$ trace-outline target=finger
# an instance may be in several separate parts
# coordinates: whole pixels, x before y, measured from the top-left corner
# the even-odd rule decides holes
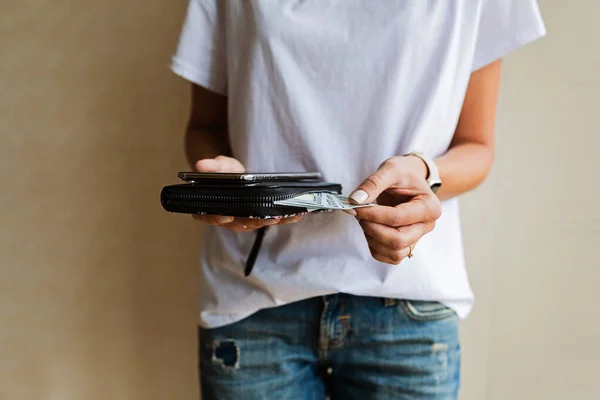
[[[301,220],[304,216],[301,215],[293,217],[276,219],[277,218],[265,219],[255,219],[239,218],[233,223],[227,225],[226,228],[235,232],[247,232],[255,230],[265,226],[280,225],[292,223],[295,223]]]
[[[297,216],[286,218],[280,220],[279,224],[282,225],[288,224],[295,223],[299,222],[303,217],[303,215],[297,215]]]
[[[241,173],[245,171],[245,170],[241,163],[237,160],[233,158],[229,157],[221,156],[211,159],[203,159],[196,162],[195,166],[195,170],[199,172],[215,172],[220,173],[224,172]]]
[[[378,261],[384,263],[389,264],[396,265],[399,263],[396,263],[392,260],[384,256],[378,252],[378,251],[371,247],[369,247],[370,252],[373,258]]]
[[[275,225],[279,223],[279,221],[272,219],[260,219],[240,218],[236,218],[232,224],[228,224],[228,228],[238,228],[251,230],[258,229],[265,226]]]
[[[240,217],[236,218],[230,216],[208,215],[193,215],[194,220],[215,226],[221,226],[234,229],[246,229],[251,230],[259,228],[266,225],[273,225],[278,222],[274,220],[266,220],[243,218]]]
[[[225,225],[233,222],[234,221],[234,217],[227,216],[207,215],[194,214],[193,217],[195,220],[211,225]]]
[[[223,169],[223,166],[221,162],[220,162],[215,159],[204,159],[197,161],[195,165],[195,170],[199,172],[223,172],[222,167]]]
[[[218,156],[214,159],[222,164],[224,172],[241,173],[245,172],[246,170],[242,163],[238,160],[236,158],[224,156]]]
[[[419,223],[399,228],[393,228],[388,226],[375,223],[368,221],[361,220],[360,224],[365,234],[380,243],[384,246],[392,251],[399,251],[417,242],[420,238],[433,229],[432,224],[428,223]]]
[[[399,250],[392,249],[384,244],[369,236],[370,235],[365,235],[370,248],[376,251],[379,255],[388,260],[388,263],[394,264],[396,265],[402,262],[411,252],[414,247],[414,244]]]
[[[436,197],[427,195],[428,196],[418,196],[405,203],[399,204],[395,207],[383,206],[375,206],[356,209],[357,216],[360,220],[364,220],[393,227],[400,227],[425,222],[435,222],[441,215],[441,207]]]
[[[396,179],[397,171],[391,164],[386,162],[381,165],[378,170],[363,181],[349,197],[349,199],[356,204],[363,204],[372,202],[384,191],[395,183]]]
[[[362,204],[374,202],[381,193],[391,187],[402,190],[404,195],[414,195],[429,193],[430,189],[425,180],[414,173],[401,170],[393,159],[390,159],[381,164],[377,171],[363,181],[349,197],[350,200],[357,204]]]

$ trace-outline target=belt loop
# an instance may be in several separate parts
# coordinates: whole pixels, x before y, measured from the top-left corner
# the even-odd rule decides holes
[[[389,298],[385,298],[381,299],[383,300],[384,307],[392,307],[397,305],[398,301],[397,299]]]

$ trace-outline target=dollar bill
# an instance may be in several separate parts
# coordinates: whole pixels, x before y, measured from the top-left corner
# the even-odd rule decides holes
[[[368,207],[375,204],[355,205],[350,203],[347,197],[327,192],[316,192],[301,195],[294,198],[275,202],[275,204],[289,206],[307,208],[308,212],[319,210],[344,210],[363,207]]]

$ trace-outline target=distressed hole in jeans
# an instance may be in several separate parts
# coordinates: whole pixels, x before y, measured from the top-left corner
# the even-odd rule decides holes
[[[212,361],[217,364],[221,365],[227,368],[239,368],[240,350],[239,348],[233,340],[228,340],[218,341],[218,340],[213,342]]]
[[[449,348],[448,344],[444,343],[433,343],[431,346],[431,351],[438,359],[442,367],[442,371],[435,376],[436,382],[438,385],[446,379],[448,371],[447,371],[449,366],[448,357],[447,353]]]
[[[434,353],[442,352],[446,352],[448,349],[448,344],[444,343],[434,343],[431,347],[431,351]]]

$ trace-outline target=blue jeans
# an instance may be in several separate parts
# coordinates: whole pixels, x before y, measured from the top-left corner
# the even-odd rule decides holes
[[[329,395],[332,400],[341,399],[456,399],[458,394],[460,369],[460,351],[458,333],[458,318],[454,312],[440,303],[386,299],[338,294],[315,298],[261,311],[237,323],[220,328],[199,330],[202,400],[223,399],[263,400],[267,399],[320,400]]]

